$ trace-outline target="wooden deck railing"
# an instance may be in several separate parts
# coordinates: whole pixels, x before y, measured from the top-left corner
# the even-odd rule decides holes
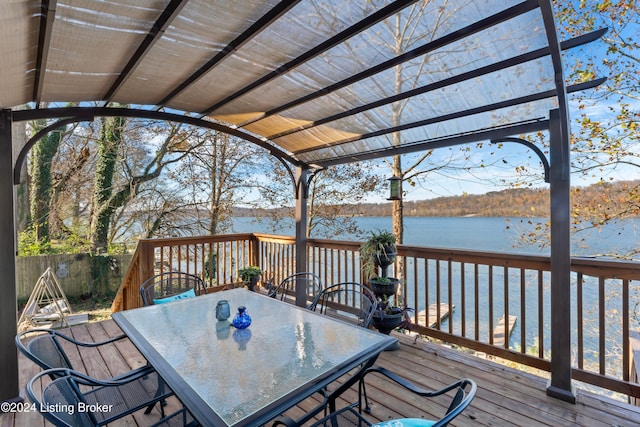
[[[407,246],[399,246],[397,262],[389,269],[392,277],[404,267],[402,293],[408,306],[413,308],[414,332],[546,371],[550,371],[550,257]],[[640,398],[640,388],[632,375],[633,369],[640,361],[633,361],[629,335],[639,327],[635,304],[640,300],[640,263],[574,258],[572,262],[572,346],[574,350],[573,379],[634,398]],[[146,240],[141,241],[113,306],[114,310],[134,308],[141,304],[138,289],[143,280],[155,274],[172,269],[201,275],[214,291],[237,281],[238,269],[248,265],[259,265],[275,283],[295,271],[295,241],[293,237],[258,234],[237,234],[191,238]],[[361,282],[359,242],[309,239],[306,270],[318,274],[325,284],[353,281]]]

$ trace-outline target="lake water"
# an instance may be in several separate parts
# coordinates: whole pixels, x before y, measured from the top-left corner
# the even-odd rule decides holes
[[[455,217],[405,217],[405,234],[404,243],[408,245],[475,250],[549,255],[549,248],[537,244],[520,244],[520,236],[534,230],[537,224],[546,222],[545,218]],[[599,229],[581,231],[573,236],[571,252],[575,256],[596,256],[606,254],[626,254],[638,246],[640,239],[640,217],[621,221]],[[250,217],[234,218],[234,232],[273,232],[266,224]],[[362,230],[367,231],[378,229],[391,229],[391,217],[356,217],[355,221]],[[276,230],[276,234],[294,235],[293,220]],[[337,238],[348,240],[359,241],[366,239],[366,233],[362,235],[344,235]]]
[[[545,218],[447,217],[405,217],[405,244],[410,245],[445,248],[499,252],[549,255],[550,249],[536,244],[519,245],[520,236],[534,230],[537,224],[546,222]],[[640,217],[617,222],[599,229],[583,230],[572,237],[572,256],[592,257],[607,254],[627,254],[640,243]],[[256,218],[235,218],[234,232],[259,232],[294,235],[293,221],[274,232],[267,224],[256,222]],[[364,233],[360,235],[345,235],[337,238],[354,241],[362,241],[366,236],[366,231],[378,229],[391,229],[391,217],[358,217],[354,219]],[[511,337],[519,337],[522,323],[527,325],[526,346],[535,345],[538,325],[537,308],[528,309],[527,319],[519,318]],[[584,340],[586,361],[591,364],[597,362],[598,346],[598,334],[594,331],[586,330]],[[584,284],[583,299],[586,310],[598,306],[598,279],[592,279]],[[613,327],[607,334],[607,348],[615,348],[619,345],[621,339],[619,327]],[[510,314],[520,314],[518,287],[513,287],[510,291]],[[498,285],[494,303],[495,321],[505,310],[500,298],[501,289]],[[550,322],[549,296],[545,291],[543,323],[547,328]],[[537,286],[527,285],[527,300],[536,303]],[[429,295],[436,295],[435,272],[430,272]],[[455,285],[452,297],[454,305],[461,306],[459,285]],[[459,310],[454,310],[452,317],[443,323],[442,329],[447,330],[449,321],[456,323],[460,315]],[[482,336],[489,335],[489,325],[486,318],[478,326]],[[615,323],[619,324],[620,300],[616,299],[608,308],[617,311]],[[468,328],[472,331],[473,313],[470,309],[466,317]],[[572,299],[572,329],[576,328],[575,301]],[[495,283],[502,283],[500,268],[493,272]],[[486,292],[480,292],[481,306],[489,304]],[[459,265],[453,264],[453,277],[459,277]],[[610,363],[620,370],[619,359],[611,358]],[[543,346],[548,350],[550,334],[546,333]],[[443,302],[447,299],[447,290],[442,288]],[[413,291],[409,290],[408,299],[413,300]],[[424,303],[419,304],[417,311],[424,309]],[[473,295],[473,289],[467,289],[467,295]],[[576,333],[571,339],[576,346]],[[469,277],[467,284],[473,283],[473,278]],[[418,278],[419,283],[424,283],[424,278]],[[424,292],[424,284],[419,292]],[[572,287],[575,295],[575,282]]]

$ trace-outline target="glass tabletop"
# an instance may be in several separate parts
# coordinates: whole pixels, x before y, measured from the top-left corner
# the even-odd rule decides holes
[[[182,390],[174,390],[187,406],[190,399],[203,402],[228,426],[241,424],[267,407],[287,400],[287,396],[316,383],[348,365],[352,367],[377,354],[395,340],[385,335],[346,323],[243,289],[234,289],[170,303],[114,313],[114,318],[141,351],[173,388],[172,378],[187,386]],[[252,321],[248,328],[240,330],[231,326],[231,321],[240,306],[244,306]],[[231,317],[225,321],[217,321],[214,308],[219,300],[228,300],[231,308]]]

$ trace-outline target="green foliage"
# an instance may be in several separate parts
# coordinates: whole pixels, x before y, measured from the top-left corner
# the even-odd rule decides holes
[[[85,234],[72,230],[66,234],[65,238],[53,241],[37,239],[35,228],[30,227],[26,230],[18,233],[18,256],[33,256],[47,254],[80,253],[86,253],[89,249],[89,244]]]
[[[361,264],[364,276],[367,280],[377,275],[378,259],[379,254],[396,252],[395,242],[396,243],[395,236],[389,231],[377,229],[377,230],[370,231],[369,238],[362,243],[360,247]]]
[[[37,239],[36,230],[30,227],[26,230],[18,233],[18,256],[32,256],[52,253],[51,241],[44,241]]]
[[[217,253],[209,253],[205,259],[204,272],[204,278],[207,279],[211,278],[214,279],[216,278],[217,266]]]
[[[245,267],[238,270],[238,273],[240,277],[243,281],[250,281],[252,277],[254,277],[258,276],[262,273],[261,269],[257,266],[247,266],[249,267]]]

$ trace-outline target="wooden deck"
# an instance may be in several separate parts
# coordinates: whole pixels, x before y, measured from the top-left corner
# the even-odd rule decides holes
[[[605,397],[578,390],[577,403],[573,405],[545,396],[546,380],[505,366],[436,344],[423,341],[416,342],[408,336],[400,336],[400,350],[381,354],[378,364],[389,368],[427,388],[438,388],[460,377],[468,377],[477,381],[478,394],[469,408],[450,425],[455,426],[586,426],[590,427],[609,426],[638,426],[640,422],[640,409]],[[440,401],[432,402],[407,394],[371,375],[369,383],[369,396],[374,400],[372,416],[380,420],[390,417],[409,416],[432,417],[442,412],[444,403]],[[72,362],[94,377],[103,378],[143,365],[145,361],[130,342],[124,340],[113,346],[105,346],[101,352],[85,350],[82,354],[71,354]],[[120,330],[112,320],[75,326],[66,332],[81,340],[96,341],[120,334]],[[0,427],[20,427],[45,426],[43,418],[37,413],[0,414]],[[150,414],[137,413],[110,425],[125,426],[146,426],[158,420],[159,414],[157,408]],[[40,370],[32,363],[21,356],[19,365],[21,385]],[[295,417],[313,406],[313,400],[309,399],[288,413]],[[350,403],[357,400],[357,390],[351,390],[343,397]],[[173,398],[169,401],[167,411],[178,408],[179,402]]]

